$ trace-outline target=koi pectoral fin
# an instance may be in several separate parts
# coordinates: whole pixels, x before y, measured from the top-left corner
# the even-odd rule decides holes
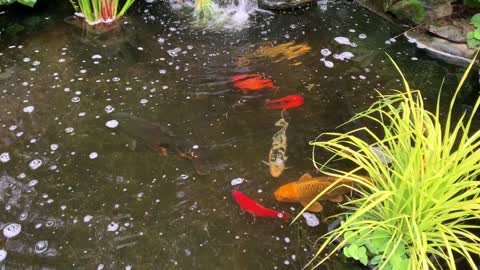
[[[271,165],[267,162],[262,160],[261,162],[266,165],[268,166]]]
[[[315,212],[321,212],[323,211],[323,207],[319,202],[315,202],[307,208],[308,211]],[[301,202],[302,206],[306,207],[310,202],[308,201],[303,201]]]
[[[337,195],[339,196],[334,196],[336,197],[329,198],[329,201],[338,203],[343,202],[343,196],[341,195]]]

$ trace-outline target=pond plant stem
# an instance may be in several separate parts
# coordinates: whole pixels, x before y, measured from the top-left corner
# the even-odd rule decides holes
[[[75,10],[77,15],[84,17],[87,23],[93,25],[101,23],[109,23],[114,21],[120,19],[136,0],[126,0],[122,8],[118,13],[119,4],[119,0],[78,0],[78,6],[74,0],[69,0]]]

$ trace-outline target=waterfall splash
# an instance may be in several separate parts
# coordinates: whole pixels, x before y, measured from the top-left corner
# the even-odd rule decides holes
[[[273,14],[269,11],[258,8],[257,0],[236,0],[219,3],[212,0],[192,0],[186,0],[180,4],[177,2],[171,6],[177,8],[182,7],[189,8],[193,8],[193,13],[195,20],[195,24],[201,28],[213,30],[239,30],[249,26],[251,16],[258,12]]]

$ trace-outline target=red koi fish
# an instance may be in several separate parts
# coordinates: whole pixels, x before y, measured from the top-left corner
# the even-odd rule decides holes
[[[288,109],[298,107],[304,104],[304,98],[299,95],[295,94],[272,100],[267,100],[265,103],[265,107],[268,109]]]
[[[265,217],[283,219],[288,219],[289,215],[284,212],[279,212],[265,207],[256,202],[252,199],[248,197],[241,192],[237,190],[231,192],[236,201],[239,205],[241,210],[249,213],[255,217]]]
[[[278,88],[273,83],[270,79],[266,79],[261,76],[263,75],[257,74],[244,74],[242,75],[232,76],[232,81],[235,87],[244,92],[251,91],[256,91],[268,88],[277,90]]]

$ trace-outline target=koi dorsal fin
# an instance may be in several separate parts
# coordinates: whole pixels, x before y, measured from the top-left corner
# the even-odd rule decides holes
[[[308,173],[304,173],[306,174],[302,175],[298,181],[298,182],[302,182],[311,180],[313,177]]]

